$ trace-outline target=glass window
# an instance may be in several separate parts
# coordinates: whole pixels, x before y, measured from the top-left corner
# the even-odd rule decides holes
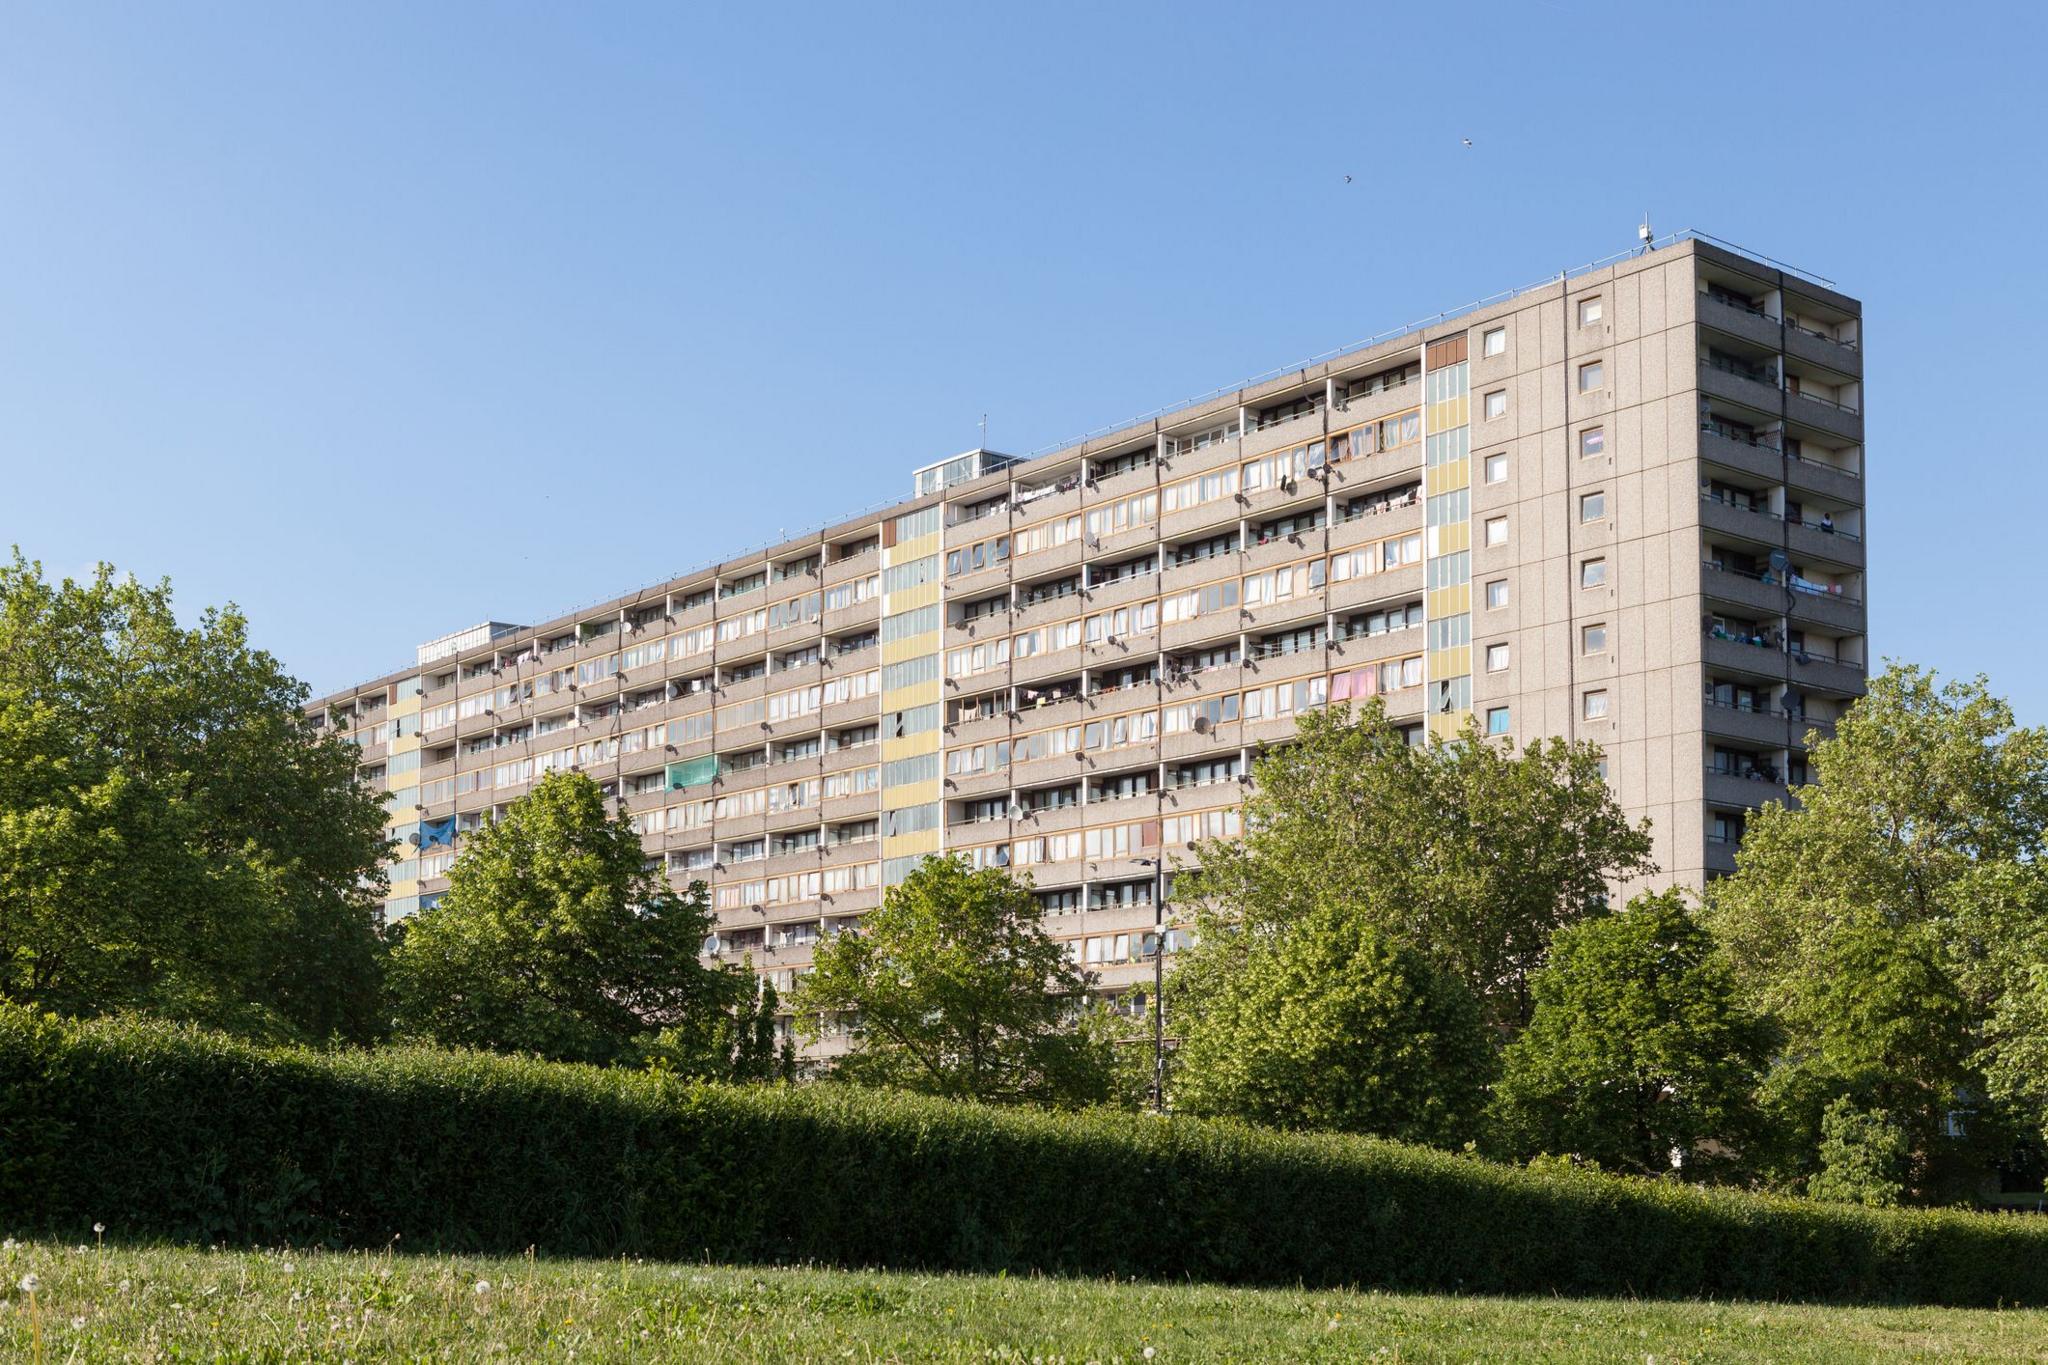
[[[1604,519],[1605,513],[1604,492],[1595,492],[1582,495],[1580,501],[1580,517],[1582,522],[1590,522]]]
[[[1485,586],[1485,604],[1490,609],[1505,608],[1509,599],[1508,582],[1504,579],[1488,581]]]
[[[1490,547],[1505,546],[1508,540],[1508,517],[1502,516],[1488,519],[1485,524],[1485,544]]]
[[[1582,633],[1582,652],[1589,655],[1604,653],[1607,646],[1606,628],[1603,622],[1584,627]]]
[[[1486,457],[1484,464],[1484,472],[1485,482],[1489,484],[1501,483],[1506,481],[1508,470],[1508,456],[1504,453],[1496,453]]]
[[[1609,713],[1607,690],[1594,690],[1583,694],[1583,715],[1586,720],[1606,719]]]
[[[1583,327],[1593,325],[1601,321],[1604,315],[1603,301],[1598,295],[1580,300],[1579,305],[1579,325]]]
[[[1580,366],[1578,373],[1578,388],[1580,392],[1590,392],[1604,387],[1604,361],[1595,361]]]
[[[1591,427],[1581,431],[1579,438],[1579,452],[1581,456],[1594,456],[1604,452],[1604,427]]]
[[[1505,327],[1497,327],[1486,330],[1483,335],[1482,354],[1487,358],[1504,354],[1506,346]]]
[[[1607,580],[1607,567],[1604,559],[1590,559],[1582,562],[1580,578],[1582,588],[1587,588],[1604,585]]]
[[[1498,672],[1506,670],[1509,666],[1510,648],[1507,643],[1495,643],[1487,646],[1485,655],[1486,667],[1489,672]]]
[[[1504,735],[1509,733],[1511,720],[1509,707],[1502,706],[1490,708],[1487,712],[1487,733],[1492,736]]]
[[[1483,396],[1484,416],[1489,419],[1499,418],[1505,414],[1507,399],[1506,390],[1491,391]]]

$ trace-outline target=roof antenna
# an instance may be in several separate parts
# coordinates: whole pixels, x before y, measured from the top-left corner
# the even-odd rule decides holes
[[[1649,215],[1646,210],[1645,218],[1637,229],[1639,241],[1644,252],[1649,252],[1655,250],[1655,238]]]
[[[983,413],[979,422],[980,432],[979,449],[987,450],[987,414]]]

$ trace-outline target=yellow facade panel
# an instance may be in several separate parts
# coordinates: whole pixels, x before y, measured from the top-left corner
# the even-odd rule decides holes
[[[1434,529],[1436,533],[1436,554],[1449,555],[1469,549],[1471,545],[1470,522],[1459,520]]]
[[[930,780],[883,788],[883,809],[899,810],[937,802],[942,798],[942,792],[939,780]]]
[[[1452,648],[1428,652],[1426,665],[1429,678],[1433,681],[1468,675],[1471,670],[1471,646],[1458,646]]]
[[[883,691],[881,699],[881,709],[886,712],[903,710],[922,705],[937,703],[940,699],[940,681],[936,678],[923,683]]]
[[[883,739],[881,747],[881,761],[888,762],[938,752],[941,746],[941,732],[935,729],[923,733],[897,738]]]
[[[907,834],[886,837],[883,841],[882,853],[885,860],[901,857],[917,857],[940,852],[940,831],[935,829]]]
[[[898,565],[938,553],[941,545],[941,533],[933,532],[928,534],[899,542],[888,550],[885,564]]]
[[[1431,590],[1426,594],[1426,607],[1428,620],[1441,620],[1470,612],[1471,589],[1468,583]]]
[[[1440,712],[1431,714],[1428,718],[1428,734],[1434,738],[1449,739],[1456,737],[1471,714],[1469,710],[1457,710],[1449,713]]]
[[[920,635],[889,641],[881,646],[880,661],[885,665],[936,654],[940,651],[941,637],[936,633],[926,633]]]
[[[1462,457],[1442,464],[1428,467],[1425,473],[1425,495],[1431,497],[1470,486],[1470,460]]]
[[[890,616],[921,607],[935,604],[940,600],[941,584],[936,581],[903,589],[886,595],[886,611]]]

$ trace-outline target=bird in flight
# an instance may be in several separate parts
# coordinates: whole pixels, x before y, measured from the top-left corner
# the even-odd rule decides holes
[[[1353,177],[1348,174],[1344,176],[1344,183],[1348,184],[1353,182]]]
[[[1468,137],[1461,138],[1463,146],[1470,148],[1474,145],[1472,139]]]

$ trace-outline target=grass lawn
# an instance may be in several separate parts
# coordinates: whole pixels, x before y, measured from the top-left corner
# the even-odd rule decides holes
[[[10,1243],[0,1253],[0,1361],[33,1361],[39,1325],[42,1361],[531,1360],[856,1360],[1097,1361],[1482,1359],[1859,1361],[1877,1358],[2048,1359],[2048,1313],[1542,1299],[1495,1299],[620,1262],[526,1260],[280,1251],[237,1252]],[[31,1273],[39,1281],[32,1308],[20,1282]]]

